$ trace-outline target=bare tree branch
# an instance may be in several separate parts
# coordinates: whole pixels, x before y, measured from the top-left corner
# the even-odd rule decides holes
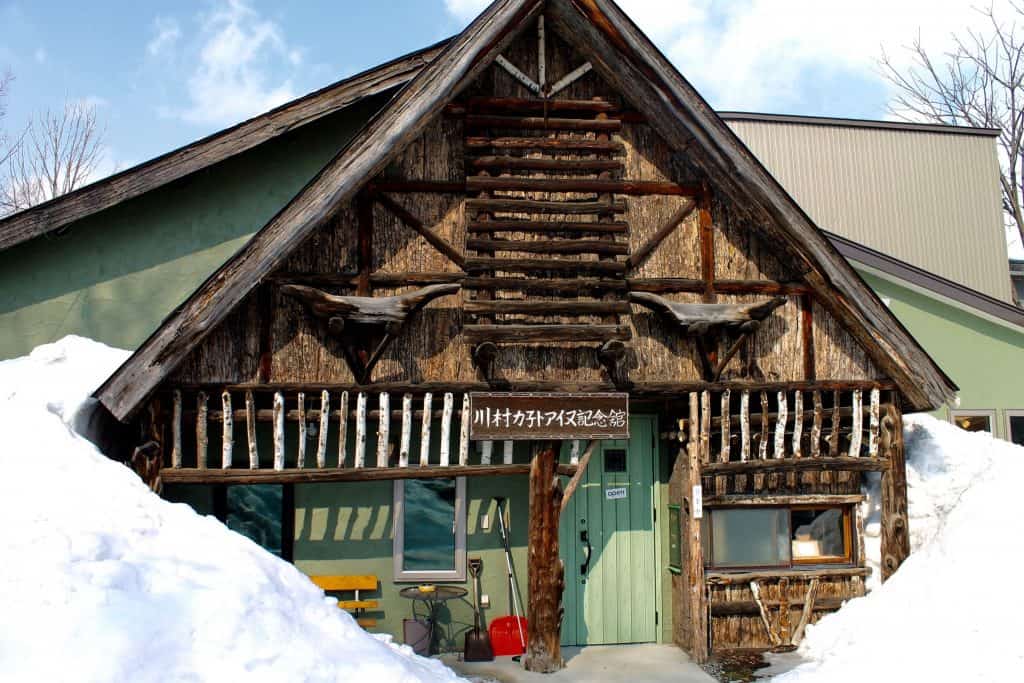
[[[992,6],[979,10],[987,21],[987,30],[983,33],[968,29],[961,35],[953,35],[954,45],[951,51],[936,55],[926,50],[919,35],[907,49],[911,54],[911,67],[900,67],[883,51],[880,62],[884,76],[897,90],[889,105],[891,113],[905,120],[999,129],[1002,205],[1009,226],[1015,228],[1024,244],[1024,211],[1022,205],[1024,174],[1024,31],[1018,25],[1024,13],[1020,4],[1011,1],[1009,19],[998,16]]]

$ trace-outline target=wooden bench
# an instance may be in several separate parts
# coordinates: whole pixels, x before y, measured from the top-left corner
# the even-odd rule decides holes
[[[366,609],[378,609],[380,603],[374,599],[366,600],[360,598],[360,591],[376,591],[378,586],[378,577],[373,575],[318,575],[309,577],[312,582],[326,592],[354,592],[353,600],[338,600],[338,607],[351,612],[356,618],[357,623],[364,628],[376,627],[377,619],[360,616]]]

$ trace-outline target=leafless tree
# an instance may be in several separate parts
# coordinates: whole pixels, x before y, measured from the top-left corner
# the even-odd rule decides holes
[[[13,80],[13,76],[10,71],[5,71],[0,76],[0,168],[5,163],[10,156],[14,148],[4,127],[4,121],[7,109],[6,100],[8,93],[10,84]]]
[[[32,120],[18,144],[14,146],[5,164],[0,182],[0,214],[16,212],[71,191],[88,182],[100,161],[102,152],[103,131],[98,125],[95,105],[77,102],[69,102],[59,111],[46,110]]]
[[[1024,16],[1021,5],[1011,2],[1004,18],[991,7],[978,10],[988,23],[984,31],[965,29],[961,35],[954,35],[953,49],[941,54],[928,52],[919,36],[909,48],[913,58],[910,68],[898,67],[885,52],[880,61],[884,75],[898,90],[890,104],[890,112],[904,120],[921,121],[998,129],[1000,133],[1002,201],[1008,227],[1015,229],[1024,244],[1024,211],[1022,207],[1022,183],[1024,179],[1024,29],[1018,25]]]

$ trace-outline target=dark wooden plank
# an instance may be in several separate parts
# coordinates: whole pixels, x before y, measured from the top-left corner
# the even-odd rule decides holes
[[[612,213],[624,213],[627,207],[624,199],[612,202],[594,201],[576,201],[568,200],[560,201],[496,198],[472,198],[466,200],[466,211],[473,211],[527,213],[548,213],[574,215]]]
[[[376,194],[373,198],[396,216],[404,223],[425,238],[427,242],[461,268],[465,266],[465,257],[449,243],[428,228],[416,217],[402,205],[385,194]]]
[[[804,294],[809,290],[808,286],[800,283],[785,283],[763,280],[715,280],[715,290],[720,293],[727,294],[762,294],[779,295]],[[674,278],[629,278],[627,281],[630,291],[657,293],[661,294],[686,292],[695,293],[700,293],[705,290],[705,281],[698,279]]]
[[[705,464],[702,468],[703,475],[779,471],[884,471],[890,468],[890,461],[884,458],[865,458],[842,456],[807,458],[791,458],[756,460]]]
[[[161,478],[165,484],[210,484],[233,485],[271,483],[281,484],[338,482],[347,481],[374,481],[419,478],[445,478],[463,476],[529,475],[530,466],[526,464],[509,465],[421,466],[377,468],[363,468],[287,469],[283,470],[213,469],[200,470],[192,468],[165,468],[161,470]],[[577,468],[571,465],[558,465],[558,474],[572,476]]]
[[[614,119],[591,119],[544,117],[490,115],[481,114],[466,114],[465,119],[466,127],[535,130],[599,131],[613,132],[621,130],[621,122]]]
[[[548,151],[556,152],[625,153],[625,146],[619,142],[606,142],[582,139],[566,139],[542,137],[525,137],[503,136],[494,137],[484,136],[468,136],[465,140],[466,147],[470,149],[504,149]]]
[[[692,196],[701,190],[699,186],[685,185],[669,182],[576,178],[530,178],[518,176],[484,177],[476,176],[467,178],[466,185],[468,191],[526,191],[549,192],[606,193],[633,195],[655,195]]]
[[[623,169],[623,162],[612,159],[559,159],[488,155],[466,159],[468,164],[474,168],[481,169],[516,170],[528,170],[547,171],[565,174],[583,172],[616,171]]]
[[[429,272],[383,273],[378,273],[371,274],[370,279],[372,284],[382,287],[397,287],[411,285],[423,285],[453,283],[461,282],[466,277],[465,273],[459,272],[450,273],[446,272],[434,273]]]
[[[530,233],[584,233],[607,234],[620,234],[627,233],[629,229],[628,223],[621,221],[611,221],[606,223],[584,222],[511,220],[492,220],[488,221],[471,221],[467,227],[467,231],[471,233],[515,232]]]
[[[628,245],[624,243],[612,242],[600,240],[575,239],[557,240],[533,240],[477,239],[472,238],[467,240],[466,248],[478,251],[496,252],[501,251],[543,254],[585,254],[624,255],[628,253]]]
[[[495,271],[532,273],[537,272],[561,272],[595,274],[620,274],[625,272],[625,263],[609,261],[588,261],[550,258],[546,259],[510,259],[488,258],[467,258],[464,269],[468,272]]]
[[[630,313],[630,306],[627,302],[605,301],[582,301],[576,300],[546,301],[494,300],[492,301],[466,301],[463,308],[466,313],[477,314],[512,314],[535,315],[625,315]]]
[[[618,111],[618,106],[611,102],[600,99],[557,99],[481,96],[469,97],[464,107],[469,110],[475,112],[507,111],[524,112],[569,112],[608,113]]]
[[[468,343],[474,344],[488,341],[496,343],[586,342],[601,342],[614,340],[627,341],[632,337],[629,326],[617,325],[567,324],[529,324],[495,325],[463,325],[464,340]]]
[[[627,261],[629,268],[634,268],[643,263],[646,259],[661,243],[671,233],[691,214],[696,207],[696,203],[690,202],[679,208],[640,248],[633,253]]]
[[[709,603],[711,617],[741,616],[758,616],[760,611],[756,601],[741,601],[725,602],[713,601]],[[813,611],[836,611],[850,598],[816,598],[813,604]],[[788,601],[790,608],[802,608],[805,602],[800,599]],[[780,604],[778,600],[763,601],[765,605],[771,609],[777,609]]]
[[[816,379],[813,321],[813,299],[810,294],[806,293],[800,297],[801,326],[801,340],[804,380],[812,380]]]
[[[626,283],[621,280],[577,278],[552,279],[487,277],[468,277],[463,280],[463,288],[469,290],[492,290],[516,291],[534,294],[551,295],[574,295],[578,296],[615,291],[625,291]]]
[[[737,585],[748,584],[753,580],[770,580],[786,578],[809,581],[814,578],[836,578],[865,577],[870,575],[872,570],[866,567],[835,567],[837,568],[793,569],[767,569],[747,571],[708,571],[705,576],[707,583],[714,585]]]

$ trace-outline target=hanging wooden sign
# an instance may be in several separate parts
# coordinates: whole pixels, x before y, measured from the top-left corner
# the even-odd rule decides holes
[[[625,439],[629,438],[628,393],[509,393],[475,392],[470,394],[470,439],[477,440],[595,439]]]

